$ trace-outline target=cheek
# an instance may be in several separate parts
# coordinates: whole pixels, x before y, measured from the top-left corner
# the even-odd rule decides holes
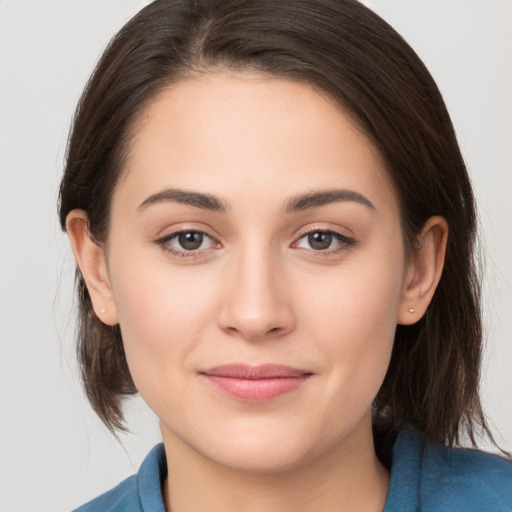
[[[161,383],[159,376],[165,375],[172,381],[185,369],[190,355],[200,344],[200,339],[213,315],[214,301],[214,289],[200,272],[193,274],[173,269],[169,265],[156,263],[145,265],[137,265],[139,258],[132,252],[132,256],[119,258],[111,279],[127,359],[131,374],[137,388],[143,397],[151,396]],[[180,382],[176,379],[174,385],[178,386]]]
[[[396,250],[396,253],[384,254],[361,253],[360,257],[356,253],[351,260],[328,273],[312,275],[310,282],[302,287],[307,292],[302,294],[301,304],[303,309],[301,314],[318,318],[320,328],[332,329],[332,333],[351,333],[362,339],[373,339],[367,335],[372,332],[378,333],[382,328],[386,332],[393,330],[396,324],[398,308],[402,294],[404,269],[402,253]],[[321,318],[330,320],[322,323]]]
[[[340,269],[329,278],[322,282],[310,283],[312,292],[303,297],[301,318],[308,318],[309,339],[317,340],[319,350],[324,352],[329,358],[331,380],[329,385],[333,394],[340,393],[356,407],[371,403],[382,383],[388,367],[393,344],[398,308],[400,302],[403,279],[403,269],[401,253],[380,259],[372,258],[372,262],[361,259]]]

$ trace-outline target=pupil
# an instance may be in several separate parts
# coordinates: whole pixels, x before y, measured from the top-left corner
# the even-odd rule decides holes
[[[178,239],[179,243],[183,249],[188,250],[194,250],[198,249],[202,245],[203,239],[203,234],[196,232],[186,232],[179,234]]]
[[[332,242],[332,234],[325,232],[315,232],[308,235],[308,241],[311,247],[316,250],[324,250],[329,248]]]

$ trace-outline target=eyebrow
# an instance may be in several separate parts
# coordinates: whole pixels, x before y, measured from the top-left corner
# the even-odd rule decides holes
[[[292,197],[287,203],[285,210],[288,213],[303,211],[311,208],[315,208],[338,202],[353,202],[361,204],[372,210],[376,209],[370,200],[360,193],[351,190],[343,189],[334,189],[309,193]]]
[[[338,202],[353,202],[361,204],[372,210],[375,210],[374,204],[363,195],[357,192],[345,189],[334,189],[303,194],[291,197],[286,203],[285,212],[290,213],[297,212],[319,207]],[[177,189],[166,189],[148,197],[138,206],[137,210],[143,210],[152,205],[168,202],[171,202],[188,205],[210,211],[225,213],[228,209],[226,203],[213,195],[202,193]]]
[[[208,194],[177,189],[166,189],[148,197],[138,206],[137,210],[143,210],[152,205],[168,202],[172,202],[182,204],[193,206],[201,209],[223,213],[227,211],[227,205],[221,200],[212,195]]]

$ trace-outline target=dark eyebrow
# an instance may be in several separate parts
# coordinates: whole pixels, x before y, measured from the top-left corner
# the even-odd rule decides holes
[[[166,189],[148,197],[138,206],[137,210],[142,210],[152,205],[165,202],[173,202],[193,206],[202,209],[224,213],[227,209],[226,204],[221,200],[209,194],[194,192],[178,189]]]
[[[337,202],[355,202],[363,205],[374,211],[375,207],[370,200],[363,195],[354,191],[343,189],[333,189],[335,190],[318,191],[292,197],[288,202],[285,209],[286,213],[290,213],[318,207]]]

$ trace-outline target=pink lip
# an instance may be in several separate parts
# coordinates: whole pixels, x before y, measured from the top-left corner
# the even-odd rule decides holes
[[[282,365],[267,364],[254,367],[246,364],[230,364],[216,367],[200,372],[212,384],[218,389],[241,400],[259,402],[268,400],[298,388],[313,373]]]

